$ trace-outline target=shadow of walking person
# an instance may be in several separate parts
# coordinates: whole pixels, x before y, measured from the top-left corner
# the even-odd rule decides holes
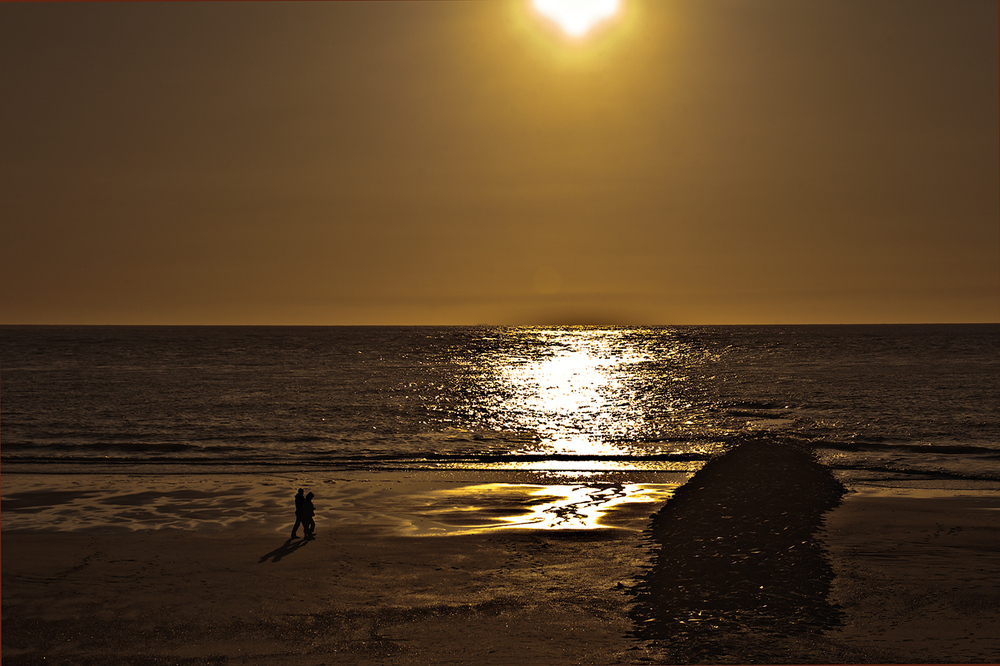
[[[281,546],[270,552],[260,557],[259,563],[263,563],[269,559],[273,562],[278,562],[285,556],[289,555],[309,542],[309,540],[298,540],[289,538]]]
[[[788,441],[761,438],[745,440],[702,467],[652,519],[649,534],[657,549],[651,568],[643,575],[635,589],[636,601],[631,613],[635,623],[634,636],[658,645],[670,663],[780,663],[783,637],[820,633],[841,623],[841,611],[826,601],[833,575],[824,547],[814,537],[822,525],[823,514],[839,503],[845,489],[807,449]]]

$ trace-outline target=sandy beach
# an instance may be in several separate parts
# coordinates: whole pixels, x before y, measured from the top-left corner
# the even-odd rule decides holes
[[[543,473],[325,473],[264,477],[4,474],[2,551],[3,653],[4,663],[129,664],[238,663],[268,664],[461,663],[512,664],[765,663],[990,663],[1000,658],[1000,491],[852,487],[837,507],[826,513],[811,545],[832,572],[823,602],[834,611],[822,625],[718,627],[711,640],[718,649],[710,659],[682,635],[650,637],[637,628],[636,601],[663,551],[651,530],[651,515],[661,511],[686,476],[623,474],[573,478]],[[317,539],[289,539],[292,494],[299,485],[317,493]]]
[[[860,649],[870,662],[897,663],[1000,663],[1000,493],[924,489],[860,488],[827,516],[823,540],[827,542],[835,575],[829,599],[844,611],[844,626],[829,634],[833,641]]]

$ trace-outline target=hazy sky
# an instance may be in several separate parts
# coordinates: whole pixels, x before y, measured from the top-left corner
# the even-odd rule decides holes
[[[571,42],[533,15],[526,0],[415,2],[0,3],[0,323],[303,324],[1000,322],[1000,177],[998,3],[994,0],[625,0],[622,14],[581,41]]]

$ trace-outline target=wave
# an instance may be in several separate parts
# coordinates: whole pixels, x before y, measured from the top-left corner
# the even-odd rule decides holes
[[[968,469],[961,470],[929,469],[904,466],[877,465],[867,464],[828,464],[827,466],[834,470],[847,472],[860,473],[866,482],[876,480],[875,475],[882,475],[883,480],[896,480],[903,478],[944,481],[987,481],[1000,482],[1000,470],[994,472]]]
[[[909,444],[897,442],[891,442],[886,438],[873,438],[867,441],[838,442],[825,440],[812,442],[815,447],[857,453],[861,452],[922,453],[956,455],[954,456],[974,455],[1000,459],[1000,448],[965,444]]]
[[[386,471],[484,470],[523,469],[571,471],[622,471],[637,469],[646,472],[694,472],[716,455],[711,453],[682,453],[642,455],[507,454],[502,453],[450,454],[353,456],[265,457],[259,455],[199,456],[151,456],[139,459],[125,456],[77,456],[3,455],[5,472],[38,473],[93,473],[140,470],[144,473],[184,474],[242,472],[250,473],[355,470]],[[913,479],[937,481],[985,481],[1000,482],[1000,470],[976,469],[966,465],[962,469],[926,468],[903,464],[887,464],[870,461],[848,462],[826,462],[829,469],[863,481]]]
[[[711,457],[711,453],[685,452],[649,454],[589,455],[550,453],[541,454],[488,452],[484,453],[452,453],[332,455],[314,456],[267,456],[258,454],[218,456],[150,456],[139,458],[128,456],[46,455],[32,454],[28,455],[6,454],[2,458],[5,465],[50,465],[57,464],[87,466],[104,465],[119,466],[134,465],[142,467],[151,465],[206,466],[319,467],[340,467],[399,468],[432,466],[453,469],[457,466],[466,465],[478,467],[494,465],[543,465],[547,463],[609,463],[642,465],[651,470],[657,465],[705,462]]]
[[[757,411],[786,410],[793,409],[794,406],[783,402],[779,403],[771,401],[743,400],[739,401],[723,401],[716,404],[716,410],[733,411],[731,410],[744,411]]]
[[[212,453],[225,453],[252,450],[248,447],[231,445],[215,445],[207,446],[175,442],[76,442],[72,443],[56,442],[40,444],[30,441],[3,444],[4,461],[14,457],[7,454],[8,451],[76,451],[95,452],[112,451],[126,453],[179,453],[191,451],[204,451]],[[62,457],[58,459],[64,460],[70,457],[91,458],[85,455]]]

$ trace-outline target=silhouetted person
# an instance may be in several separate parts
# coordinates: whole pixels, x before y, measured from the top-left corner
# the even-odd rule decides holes
[[[312,501],[314,495],[311,491],[304,498],[302,514],[302,524],[306,534],[306,538],[313,538],[315,530],[314,514],[315,510]]]
[[[297,538],[297,530],[302,523],[308,535],[309,531],[310,531],[304,519],[304,512],[306,499],[303,495],[304,491],[302,488],[299,488],[294,498],[295,506],[295,522],[291,534],[291,538]],[[310,492],[310,497],[313,495]]]

